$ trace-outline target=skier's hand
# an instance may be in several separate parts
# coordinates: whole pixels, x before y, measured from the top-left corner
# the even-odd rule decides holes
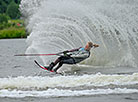
[[[66,54],[70,51],[67,50],[62,52],[64,53],[62,54]]]

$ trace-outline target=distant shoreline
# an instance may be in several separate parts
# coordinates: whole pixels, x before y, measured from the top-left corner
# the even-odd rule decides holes
[[[8,20],[8,22],[6,23],[0,24],[0,39],[4,39],[19,38],[27,38],[27,35],[25,27],[24,22],[23,20],[18,19],[16,20]]]

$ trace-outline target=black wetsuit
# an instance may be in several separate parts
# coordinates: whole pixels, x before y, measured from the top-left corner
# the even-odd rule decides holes
[[[61,56],[60,59],[61,59],[63,64],[75,64],[80,62],[84,60],[90,56],[90,51],[86,51],[84,48],[80,48],[76,50],[69,53],[69,57],[68,55],[66,56]]]
[[[63,56],[61,56],[57,59],[59,64],[58,65],[54,70],[55,72],[64,64],[75,64],[80,62],[86,59],[90,56],[90,51],[86,51],[85,49],[81,47],[82,48],[74,49],[70,51],[66,54]],[[51,66],[53,67],[49,70],[53,70],[52,69],[56,64],[53,63],[49,66]]]

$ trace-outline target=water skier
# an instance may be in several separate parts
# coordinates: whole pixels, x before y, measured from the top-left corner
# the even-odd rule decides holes
[[[64,56],[61,56],[54,61],[56,62],[52,62],[48,67],[44,67],[46,68],[50,71],[52,71],[52,70],[56,72],[57,72],[58,69],[64,64],[74,64],[79,63],[84,60],[88,58],[90,55],[90,51],[93,46],[95,48],[100,46],[97,44],[93,44],[92,42],[88,42],[84,48],[82,47],[75,49],[73,49],[69,51],[68,50],[63,52]],[[55,69],[54,67],[58,64],[58,65]]]

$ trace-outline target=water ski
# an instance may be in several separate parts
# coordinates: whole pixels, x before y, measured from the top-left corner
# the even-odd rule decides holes
[[[51,71],[49,70],[45,67],[41,65],[35,60],[34,61],[36,64],[37,65],[41,68],[50,72],[52,72],[56,74],[64,75],[64,73],[58,73],[52,70]]]

